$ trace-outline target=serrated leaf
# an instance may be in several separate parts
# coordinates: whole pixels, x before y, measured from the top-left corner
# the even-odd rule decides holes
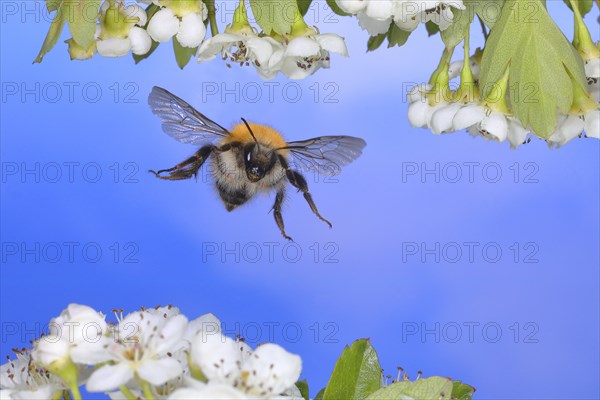
[[[387,34],[388,44],[388,48],[396,46],[401,46],[405,44],[410,36],[411,32],[403,30],[398,28],[396,24],[391,24],[390,28]]]
[[[438,33],[440,32],[439,25],[432,21],[427,21],[425,24],[426,29],[429,37],[433,36]]]
[[[323,400],[339,400],[364,399],[372,393],[376,391],[380,388],[381,378],[381,369],[377,354],[368,339],[361,339],[354,342],[349,348],[347,345],[342,354],[336,363],[334,369],[324,393]]]
[[[585,88],[586,83],[583,62],[549,15],[541,1],[527,2],[510,0],[505,3],[501,18],[492,30],[482,57],[480,83],[484,98],[495,88],[495,84],[504,76],[506,69],[510,65],[509,83],[510,87],[510,102],[513,112],[525,126],[530,126],[539,137],[547,138],[553,133],[557,123],[557,111],[568,113],[573,100],[573,84],[571,80]],[[531,10],[531,3],[537,6],[534,14]]]
[[[301,380],[303,381],[297,381],[295,385],[299,390],[301,394],[302,397],[306,400],[310,400],[309,395],[309,389],[308,384],[306,380]]]
[[[328,5],[332,10],[336,14],[342,16],[352,16],[352,14],[347,13],[342,10],[337,4],[335,0],[326,0]]]
[[[182,69],[188,64],[192,56],[196,54],[198,48],[193,48],[183,47],[179,42],[176,37],[173,37],[173,47],[177,64]]]
[[[64,2],[60,10],[68,14],[68,25],[72,36],[75,42],[83,48],[90,48],[94,41],[95,41],[96,21],[100,5],[100,0],[69,0]]]
[[[149,57],[156,49],[160,43],[152,40],[151,46],[149,51],[145,54],[141,55],[137,55],[132,53],[135,64],[137,64],[143,60]],[[146,24],[141,28],[147,29],[149,22],[156,12],[159,11],[160,7],[153,3],[146,8],[147,20]]]
[[[272,0],[267,1],[259,0],[250,0],[250,4],[255,20],[262,30],[267,34],[274,32],[281,35],[288,34],[294,22],[295,12],[299,12],[296,0]]]
[[[59,11],[57,11],[51,24],[45,39],[39,52],[38,55],[34,61],[34,63],[41,63],[45,55],[55,46],[59,39],[66,21],[66,13]]]
[[[477,0],[469,0],[474,9],[476,14],[480,17],[488,27],[488,28],[492,29],[496,23],[500,18],[505,0],[485,0],[481,1]]]
[[[373,51],[380,47],[383,42],[387,36],[387,34],[380,34],[375,36],[371,36],[368,40],[367,45],[367,51]]]
[[[443,31],[440,32],[441,38],[447,47],[454,47],[460,43],[465,38],[467,26],[472,23],[474,16],[474,8],[469,4],[465,2],[465,10],[454,9],[453,14],[453,21],[451,25]]]
[[[298,9],[299,9],[302,16],[306,15],[307,12],[310,7],[312,0],[297,0]]]
[[[453,384],[450,379],[441,377],[429,377],[431,378],[420,379],[413,381],[403,381],[392,384],[373,393],[366,400],[396,400],[400,399],[405,400],[449,400],[453,389]]]
[[[591,10],[593,6],[593,0],[575,0],[578,5],[579,10],[582,16],[584,16],[591,11]],[[569,0],[563,0],[563,1],[569,8],[569,9],[573,10]]]
[[[471,400],[475,390],[472,386],[465,384],[460,381],[454,381],[452,391],[452,400]]]

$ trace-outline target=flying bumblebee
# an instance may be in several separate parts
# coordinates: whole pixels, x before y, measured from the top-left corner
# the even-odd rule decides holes
[[[313,213],[331,228],[332,224],[320,214],[309,191],[306,179],[293,166],[305,171],[315,171],[322,175],[330,176],[338,174],[341,167],[350,163],[359,157],[367,143],[363,139],[347,136],[324,136],[301,141],[286,142],[280,133],[268,126],[248,122],[242,118],[242,122],[228,130],[208,118],[180,98],[160,87],[154,87],[148,99],[152,112],[161,118],[163,131],[180,142],[200,146],[199,150],[187,159],[171,168],[157,171],[149,170],[158,178],[168,180],[182,180],[197,176],[199,169],[211,157],[212,171],[218,192],[227,210],[231,211],[247,202],[258,193],[275,190],[276,194],[273,210],[276,223],[285,239],[293,240],[286,234],[281,210],[285,195],[286,181],[302,192]]]

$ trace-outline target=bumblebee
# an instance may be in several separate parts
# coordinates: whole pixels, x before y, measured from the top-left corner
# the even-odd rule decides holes
[[[347,165],[359,157],[367,143],[363,139],[347,136],[323,136],[301,141],[286,142],[281,134],[271,127],[254,123],[248,123],[245,119],[228,130],[208,118],[177,96],[160,87],[154,87],[149,96],[148,102],[153,113],[161,118],[163,131],[180,142],[201,147],[190,157],[171,168],[156,171],[150,170],[157,178],[168,180],[181,180],[197,177],[198,171],[209,158],[212,165],[212,174],[220,197],[228,211],[234,210],[261,192],[276,191],[275,202],[272,209],[276,223],[285,239],[292,240],[285,232],[282,210],[287,182],[301,192],[314,214],[331,228],[332,224],[320,214],[310,193],[306,179],[297,169],[305,171],[315,171],[322,175],[330,176],[338,174],[342,166]]]

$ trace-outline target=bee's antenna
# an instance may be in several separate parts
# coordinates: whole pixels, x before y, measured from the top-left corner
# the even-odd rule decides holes
[[[250,126],[247,121],[243,118],[241,118],[244,123],[249,131],[250,135],[251,135],[257,145],[258,147],[259,145],[259,144]]]

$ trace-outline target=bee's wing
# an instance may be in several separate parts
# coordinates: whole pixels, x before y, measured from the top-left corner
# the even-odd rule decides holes
[[[162,88],[154,86],[148,98],[148,102],[153,113],[162,119],[162,127],[165,133],[182,143],[197,145],[203,145],[208,144],[214,141],[219,137],[227,136],[230,133],[224,128],[199,112],[186,102],[177,96]]]
[[[320,175],[331,176],[336,175],[341,172],[341,167],[349,164],[361,155],[366,143],[363,139],[349,136],[325,136],[301,141],[289,142],[285,149],[290,150],[291,162],[294,166],[306,171],[317,171]]]

